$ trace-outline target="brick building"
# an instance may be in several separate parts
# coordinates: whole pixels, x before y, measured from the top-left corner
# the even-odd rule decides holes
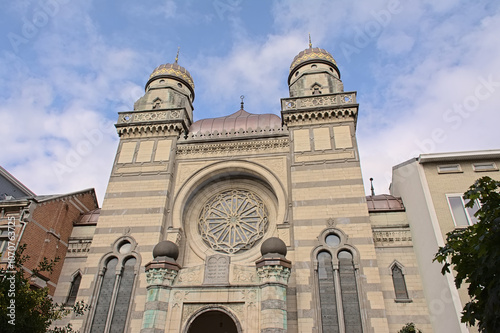
[[[21,244],[27,244],[24,254],[30,257],[23,266],[29,274],[44,257],[51,259],[58,257],[60,261],[56,263],[52,273],[41,272],[36,276],[32,276],[32,284],[37,287],[48,287],[50,295],[54,294],[71,241],[70,237],[75,225],[82,224],[81,220],[83,215],[98,208],[97,202],[94,190],[90,189],[62,195],[36,195],[4,169],[0,167],[0,248],[2,255],[0,264],[6,266],[9,252],[9,245],[15,244],[16,249]],[[9,232],[14,232],[15,239],[10,239]]]

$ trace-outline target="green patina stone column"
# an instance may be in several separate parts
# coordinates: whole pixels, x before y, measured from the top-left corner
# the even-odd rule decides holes
[[[261,284],[261,333],[287,333],[287,317],[286,294],[288,282],[291,270],[291,262],[285,258],[286,252],[286,245],[278,238],[273,237],[267,240],[263,243],[261,248],[262,258],[256,262],[257,273]]]
[[[153,251],[154,260],[145,265],[147,281],[147,295],[141,333],[163,333],[165,329],[168,307],[168,302],[170,295],[172,285],[181,267],[176,262],[178,255],[178,249],[174,242],[166,241],[162,241],[156,245]]]

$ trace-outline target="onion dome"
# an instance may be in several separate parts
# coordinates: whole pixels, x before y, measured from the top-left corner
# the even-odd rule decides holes
[[[275,237],[271,237],[263,242],[261,246],[261,253],[263,257],[276,255],[279,256],[285,257],[287,253],[287,248],[285,243],[279,238]]]
[[[281,118],[274,114],[252,114],[240,108],[240,110],[228,116],[198,120],[192,124],[189,130],[189,133],[213,133],[216,131],[219,133],[225,133],[242,130],[246,132],[250,129],[255,130],[258,128],[262,129],[269,128],[281,128]]]
[[[191,75],[185,68],[179,65],[178,65],[177,61],[172,64],[169,63],[160,65],[152,72],[148,81],[146,87],[153,81],[159,78],[173,78],[178,80],[182,82],[187,86],[188,86],[194,97],[194,90],[195,86]]]
[[[174,243],[170,241],[160,241],[154,248],[153,251],[153,258],[161,257],[165,257],[173,259],[174,261],[178,259],[179,251],[178,246]]]

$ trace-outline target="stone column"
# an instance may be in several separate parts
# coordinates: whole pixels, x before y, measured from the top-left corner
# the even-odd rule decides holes
[[[284,243],[278,238],[270,238],[264,242],[261,248],[262,258],[256,262],[257,273],[261,284],[261,333],[287,333],[287,314],[286,293],[288,281],[291,270],[291,262],[285,259],[286,247]]]
[[[167,247],[178,249],[174,243],[167,241],[163,241],[158,244],[153,251],[154,260],[150,262],[145,266],[147,281],[147,294],[142,326],[141,333],[163,333],[165,329],[169,299],[172,285],[181,267],[175,262],[177,256],[162,250]]]

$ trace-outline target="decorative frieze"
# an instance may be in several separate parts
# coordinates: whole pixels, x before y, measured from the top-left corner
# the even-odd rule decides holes
[[[169,109],[153,111],[145,111],[123,112],[119,112],[119,116],[118,118],[117,125],[124,124],[132,124],[144,122],[151,122],[171,120],[179,120],[185,111],[182,107],[178,109]]]
[[[401,228],[373,228],[373,236],[374,242],[376,247],[389,247],[408,246],[412,246],[412,239],[411,232],[408,226]]]
[[[269,140],[242,141],[222,142],[210,144],[190,144],[192,145],[180,144],[177,147],[177,155],[183,156],[196,154],[202,157],[209,155],[211,156],[216,155],[222,156],[247,153],[252,153],[257,151],[270,150],[287,150],[289,146],[289,138],[279,138],[281,139]]]
[[[356,104],[356,92],[345,92],[347,93],[331,94],[326,95],[310,97],[285,98],[281,99],[282,107],[282,111],[298,110],[307,108],[329,106],[327,107],[338,106],[342,106],[350,104]]]
[[[312,123],[330,123],[336,121],[355,120],[356,122],[358,112],[357,107],[351,107],[345,108],[320,110],[316,110],[297,112],[287,112],[289,113],[282,112],[283,119],[284,123],[288,126],[298,125]]]
[[[84,255],[86,256],[89,251],[92,241],[91,239],[80,239],[82,240],[74,241],[70,241],[68,245],[67,254],[67,256],[79,256]]]

